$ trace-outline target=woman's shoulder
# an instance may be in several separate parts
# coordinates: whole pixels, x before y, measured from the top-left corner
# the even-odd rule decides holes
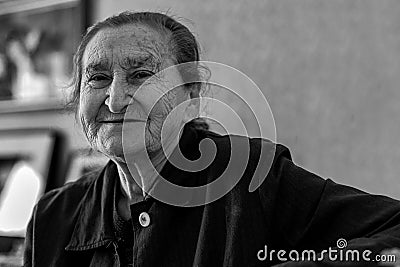
[[[210,130],[202,130],[198,132],[200,139],[208,138],[212,140],[220,152],[223,151],[230,153],[235,145],[239,146],[241,152],[243,152],[243,149],[248,149],[251,161],[259,158],[262,153],[267,152],[269,156],[276,159],[281,156],[291,159],[290,151],[286,146],[272,141],[268,139],[260,137],[252,137],[240,135],[232,134],[220,134]]]
[[[209,131],[203,131],[201,139],[207,138],[211,139],[216,148],[216,152],[215,157],[209,168],[214,175],[213,180],[222,175],[227,175],[233,177],[239,176],[241,182],[237,184],[248,189],[252,192],[259,187],[266,178],[270,172],[280,168],[282,162],[287,160],[290,161],[292,160],[289,149],[285,146],[264,138],[243,136],[239,135],[221,135],[217,133]]]

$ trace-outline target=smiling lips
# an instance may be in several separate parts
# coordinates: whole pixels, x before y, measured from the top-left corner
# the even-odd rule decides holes
[[[122,119],[104,119],[99,121],[102,123],[114,123],[118,124],[116,123],[132,122],[146,122],[146,120],[138,119],[124,119],[126,120]]]

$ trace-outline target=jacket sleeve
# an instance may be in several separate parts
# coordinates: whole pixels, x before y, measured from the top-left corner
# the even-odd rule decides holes
[[[266,180],[258,189],[264,210],[267,223],[271,229],[271,245],[278,249],[288,250],[292,249],[301,250],[313,249],[319,253],[324,249],[333,248],[340,248],[344,250],[357,250],[361,253],[366,250],[372,251],[369,257],[372,261],[383,249],[400,247],[400,201],[388,197],[377,195],[372,195],[357,189],[336,183],[329,179],[325,180],[293,163],[288,149],[277,144],[274,161]],[[343,261],[336,263],[325,255],[326,261],[323,266],[353,266],[358,265],[353,262],[346,265]],[[360,266],[375,265],[364,262]]]

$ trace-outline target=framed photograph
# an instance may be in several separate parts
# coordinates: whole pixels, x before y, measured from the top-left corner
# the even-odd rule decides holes
[[[14,130],[0,131],[0,237],[24,237],[26,229],[33,207],[41,195],[50,188],[48,186],[50,180],[58,179],[51,173],[57,165],[56,160],[59,137],[56,132],[46,129],[31,129],[27,130]]]
[[[0,0],[0,99],[12,99],[22,101],[33,101],[45,98],[58,98],[64,95],[63,91],[66,87],[71,76],[73,55],[79,43],[81,36],[88,24],[88,10],[89,0],[38,0],[34,1],[22,0]]]

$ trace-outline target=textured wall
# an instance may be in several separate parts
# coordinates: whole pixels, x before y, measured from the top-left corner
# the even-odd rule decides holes
[[[295,162],[325,177],[331,177],[336,181],[360,187],[370,192],[387,194],[400,199],[400,142],[398,138],[400,131],[400,92],[398,88],[400,83],[400,0],[249,0],[245,1],[213,0],[192,1],[132,0],[115,1],[99,0],[94,10],[96,20],[126,9],[158,11],[170,9],[171,13],[190,19],[186,24],[196,33],[203,48],[203,58],[228,64],[244,72],[256,82],[269,100],[276,120],[278,141],[290,147]]]

